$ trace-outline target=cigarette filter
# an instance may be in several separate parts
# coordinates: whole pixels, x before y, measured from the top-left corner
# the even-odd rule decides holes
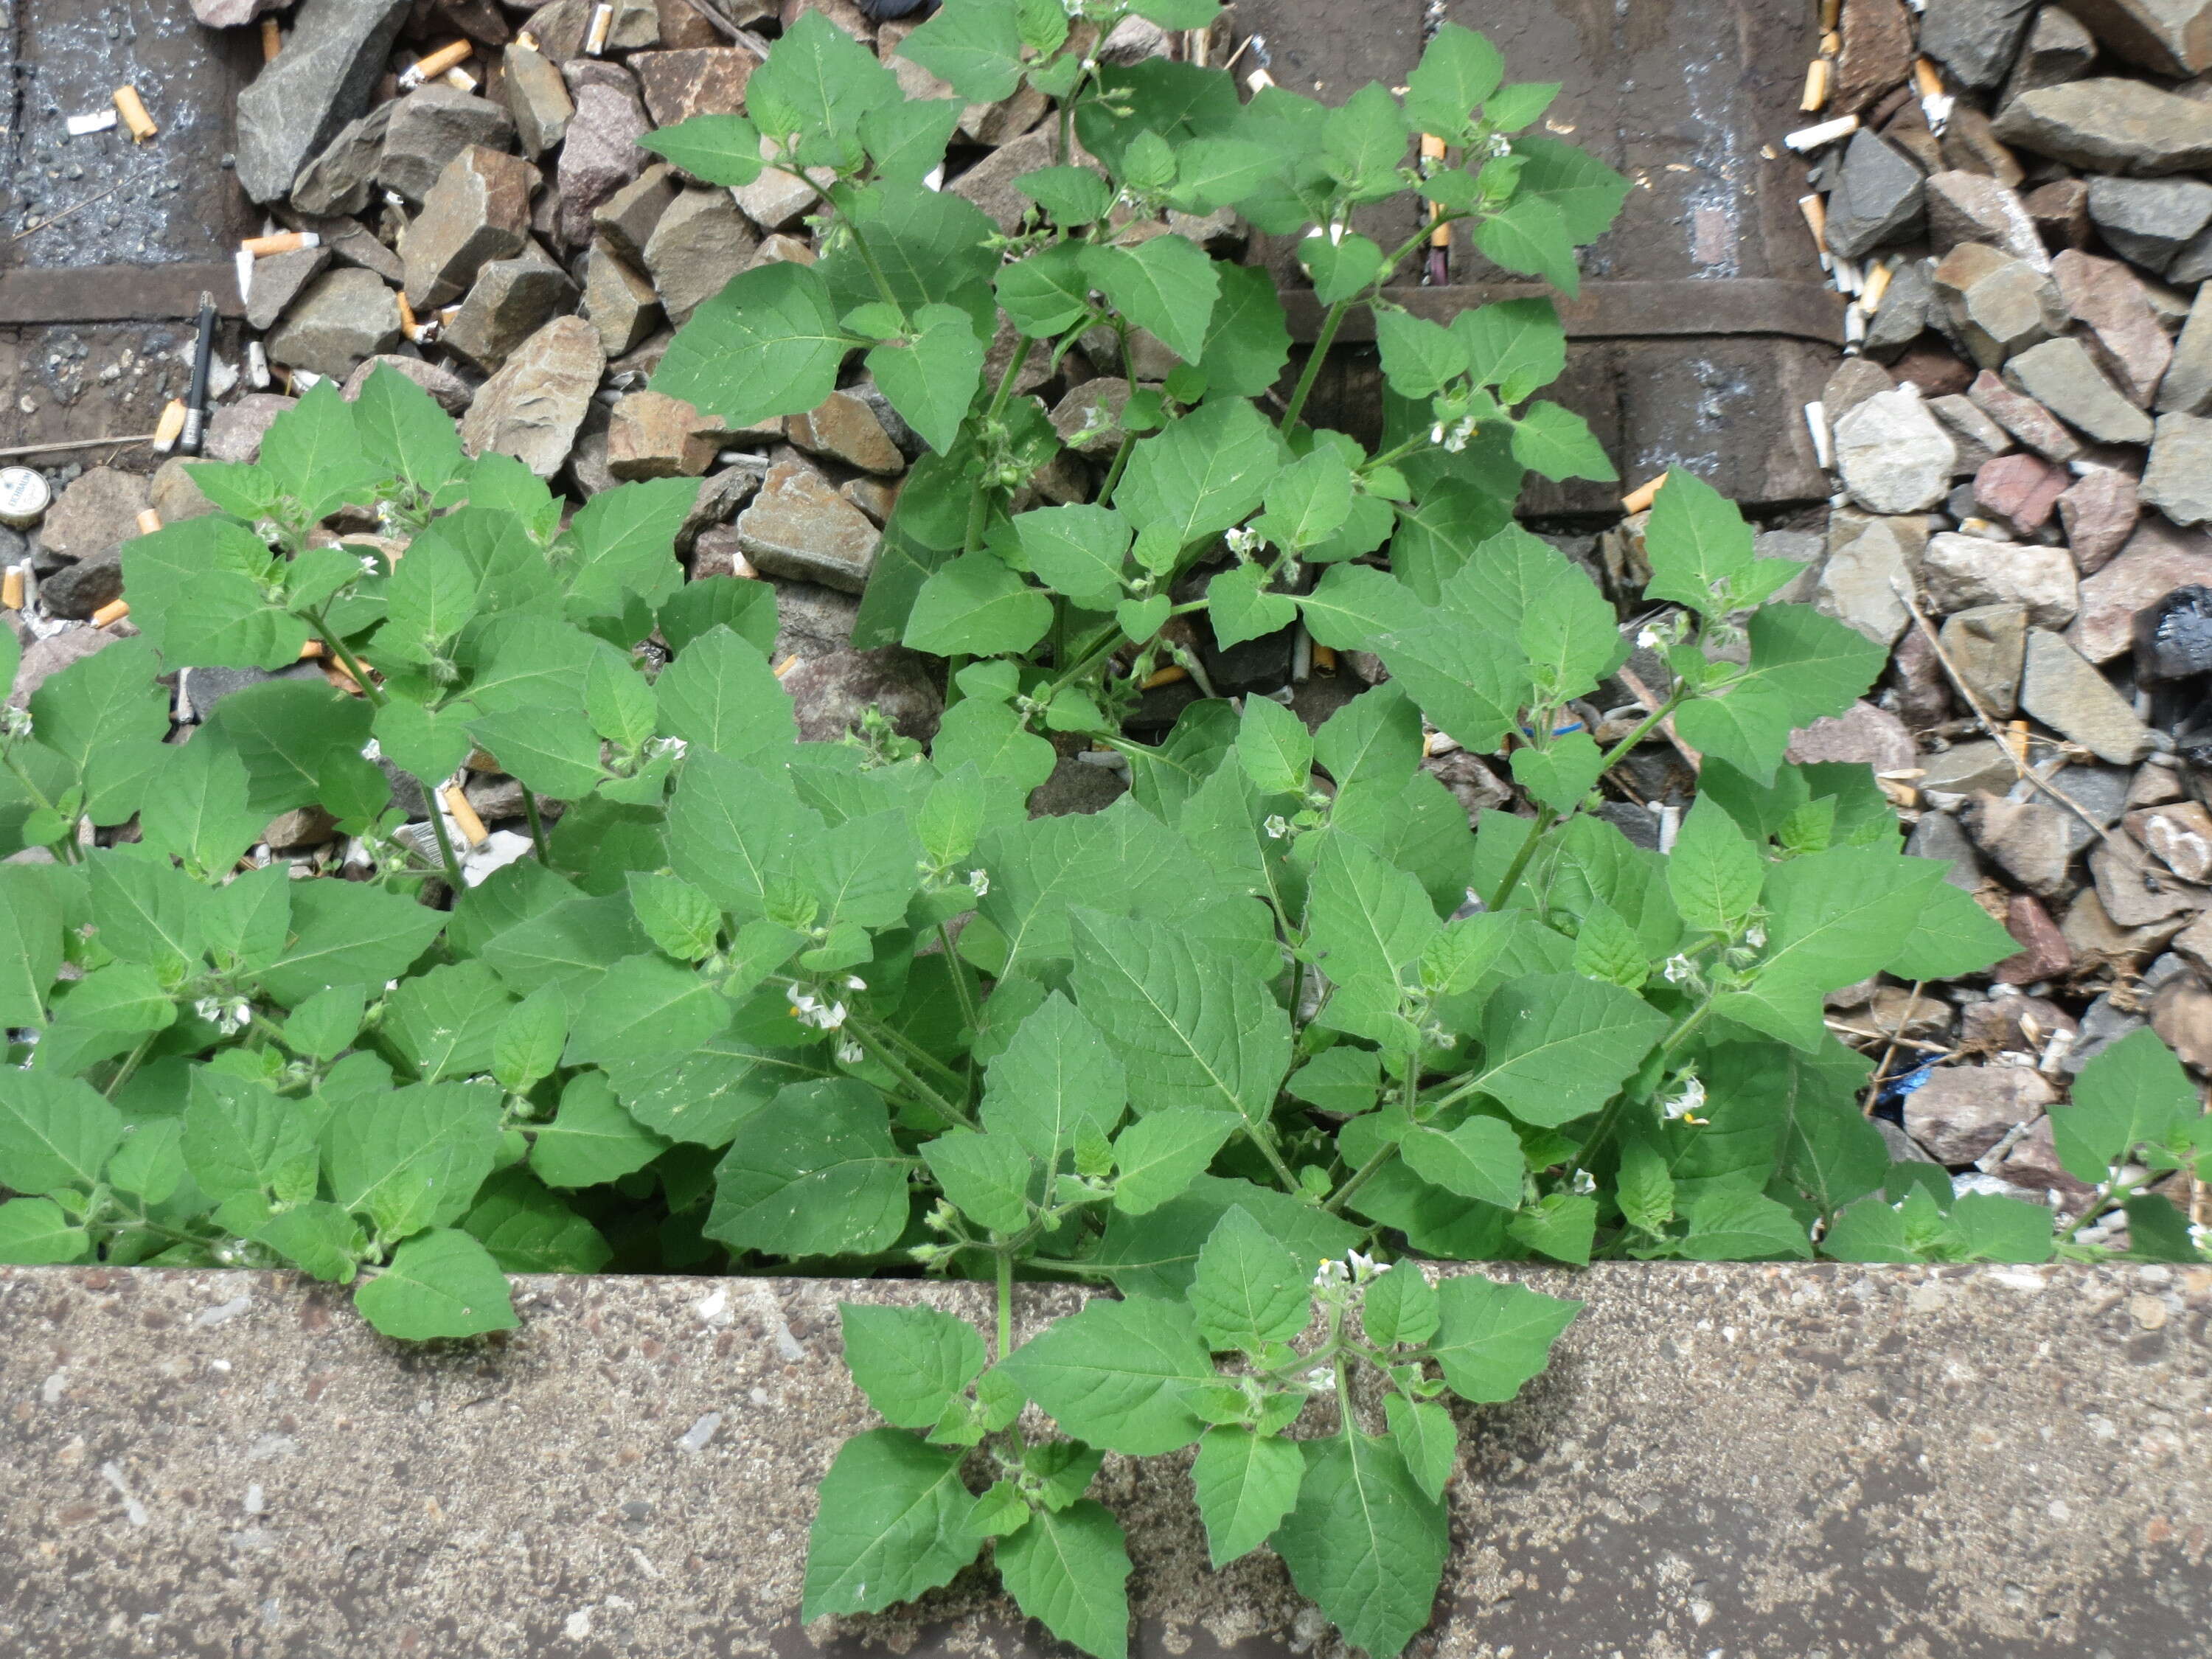
[[[149,113],[135,87],[127,85],[116,89],[112,96],[115,107],[131,133],[134,142],[143,143],[156,136],[161,129]]]

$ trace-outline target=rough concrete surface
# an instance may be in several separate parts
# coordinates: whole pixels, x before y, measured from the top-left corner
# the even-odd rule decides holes
[[[0,1650],[16,1659],[364,1659],[364,1656],[720,1656],[1065,1654],[969,1571],[907,1617],[796,1622],[813,1486],[843,1435],[874,1423],[838,1364],[838,1300],[921,1300],[981,1316],[985,1289],[829,1280],[535,1278],[518,1281],[522,1328],[487,1344],[407,1350],[375,1337],[333,1291],[277,1273],[0,1268]],[[1908,1659],[2199,1659],[2212,1608],[2212,1269],[1668,1266],[1620,1264],[1587,1271],[1496,1269],[1589,1303],[1546,1375],[1514,1405],[1462,1413],[1467,1448],[1453,1489],[1455,1553],[1435,1621],[1411,1650],[1429,1659],[1836,1659],[1891,1652]],[[1114,1459],[1100,1487],[1132,1534],[1139,1655],[1333,1655],[1338,1648],[1267,1551],[1213,1575],[1178,1459],[1140,1471]],[[1066,1310],[1078,1293],[1039,1288],[1024,1297],[1032,1317]]]

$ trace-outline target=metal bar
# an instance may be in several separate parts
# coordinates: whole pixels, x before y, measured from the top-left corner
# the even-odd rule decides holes
[[[1539,283],[1391,288],[1384,296],[1420,317],[1445,323],[1461,311],[1502,300],[1552,296],[1570,339],[1632,339],[1665,337],[1778,336],[1842,345],[1844,300],[1831,289],[1811,283],[1768,278],[1691,279],[1584,281],[1579,296],[1569,301]],[[1310,343],[1318,332],[1324,310],[1310,289],[1286,289],[1280,293],[1292,339]],[[1341,341],[1372,339],[1371,314],[1363,307],[1347,312],[1338,337]]]
[[[232,265],[227,263],[12,269],[0,271],[0,326],[185,319],[196,316],[203,291],[215,295],[219,313],[234,317],[244,314]]]

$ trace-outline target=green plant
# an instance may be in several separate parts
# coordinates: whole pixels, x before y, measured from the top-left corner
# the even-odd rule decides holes
[[[678,337],[659,383],[735,420],[814,407],[855,351],[932,448],[900,496],[862,625],[950,654],[954,703],[928,752],[874,721],[838,743],[804,742],[771,667],[775,599],[765,583],[683,578],[669,550],[696,498],[691,480],[623,485],[574,515],[511,460],[465,458],[436,405],[387,369],[350,405],[320,386],[272,427],[258,464],[193,471],[218,510],[129,544],[124,574],[143,639],[115,642],[44,683],[6,729],[0,849],[53,854],[0,867],[0,1022],[19,1036],[0,1089],[1,1261],[288,1264],[340,1284],[392,1335],[462,1338],[514,1323],[501,1270],[941,1271],[996,1283],[992,1332],[925,1310],[848,1310],[848,1358],[889,1426],[849,1442],[824,1480],[805,1597],[807,1615],[876,1610],[944,1583],[990,1544],[1009,1590],[1055,1632],[1103,1656],[1125,1650],[1127,1559],[1113,1516],[1085,1494],[1104,1455],[1196,1450],[1198,1500],[1218,1562],[1269,1543],[1354,1644],[1391,1653],[1429,1616],[1456,1430],[1441,1400],[1502,1401],[1538,1370],[1576,1304],[1417,1261],[2094,1259],[2082,1224],[2124,1206],[2136,1254],[2194,1260],[2200,1245],[2151,1181],[2212,1151],[2179,1063],[2146,1036],[2094,1060],[2056,1121],[2062,1157],[2100,1194],[2073,1223],[1891,1158],[1858,1103],[1870,1069],[1825,1028],[1822,994],[1881,969],[1918,981],[1974,970],[2014,946],[1934,865],[1902,857],[1894,813],[1864,768],[1784,764],[1790,729],[1846,708],[1881,668],[1880,649],[1806,608],[1762,603],[1796,567],[1757,558],[1741,516],[1692,477],[1673,476],[1649,522],[1646,643],[1668,673],[1662,702],[1603,750],[1572,712],[1632,649],[1613,607],[1581,571],[1509,519],[1522,469],[1604,471],[1574,417],[1530,398],[1562,362],[1549,305],[1516,301],[1431,325],[1390,302],[1391,257],[1342,226],[1349,209],[1404,196],[1410,127],[1446,134],[1479,165],[1419,183],[1496,257],[1572,286],[1571,245],[1603,228],[1620,181],[1527,126],[1549,89],[1502,88],[1488,47],[1447,28],[1400,101],[1372,88],[1335,112],[1177,64],[1102,68],[1086,52],[1121,9],[953,0],[908,49],[975,99],[1031,77],[1110,180],[1071,162],[1024,181],[1043,214],[1008,240],[920,182],[940,158],[953,109],[889,96],[880,65],[806,13],[752,82],[753,117],[798,166],[823,169],[831,251],[740,276]],[[1288,347],[1267,280],[1118,219],[1218,204],[1294,232],[1335,320],[1370,306],[1393,393],[1382,450],[1301,424],[1311,362],[1274,421],[1261,408]],[[1267,697],[1195,702],[1157,746],[1122,735],[1131,688],[1200,615],[1221,641],[1303,622],[1320,641],[1376,653],[1392,673],[1314,728]],[[1060,445],[1038,407],[979,370],[999,314],[1052,354],[1143,328],[1184,361],[1123,411],[1118,451],[1090,501],[1032,506],[1026,488]],[[1667,856],[1638,848],[1589,808],[1599,778],[1666,720],[1705,755],[1701,798]],[[469,852],[425,802],[479,748],[526,786],[531,833]],[[1026,801],[1055,761],[1047,732],[1083,734],[1126,757],[1129,793],[1094,816],[1030,819]],[[1535,816],[1468,816],[1423,765],[1425,717],[1474,751],[1510,750]],[[159,669],[289,666],[312,641],[353,688],[286,678],[229,692],[175,744]],[[722,116],[657,136],[672,161],[718,182],[758,167],[758,133]],[[246,859],[274,813],[326,811],[356,854],[314,870]],[[1016,1279],[1107,1284],[1118,1292],[1013,1346]],[[1200,0],[1130,8],[1176,27],[1205,21]]]

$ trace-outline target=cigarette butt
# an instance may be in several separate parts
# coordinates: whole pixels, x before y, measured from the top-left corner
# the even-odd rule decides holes
[[[456,68],[447,70],[441,78],[445,84],[465,93],[472,94],[477,89],[478,82],[464,70]]]
[[[164,408],[157,422],[151,446],[156,453],[167,454],[173,450],[184,428],[187,416],[186,407],[183,400],[172,398]]]
[[[1632,515],[1648,510],[1653,504],[1668,476],[1662,473],[1649,481],[1623,498],[1621,503],[1624,513]]]
[[[1861,306],[1870,316],[1878,307],[1894,274],[1894,267],[1887,263],[1876,266],[1864,276],[1860,300]]]
[[[1452,240],[1451,226],[1447,222],[1437,222],[1427,239],[1431,248],[1449,248]],[[1440,204],[1431,204],[1431,220],[1442,222],[1443,210]]]
[[[280,24],[275,16],[265,16],[259,21],[260,40],[264,62],[273,62],[279,55],[283,44]]]
[[[1337,672],[1338,659],[1336,650],[1316,642],[1312,647],[1312,661],[1315,671],[1326,674],[1333,674]]]
[[[404,291],[396,293],[397,304],[403,332],[411,338],[418,326],[418,319]]]
[[[325,653],[325,647],[321,641],[310,639],[302,644],[299,654],[299,660],[319,659]]]
[[[1916,59],[1913,68],[1913,78],[1919,95],[1924,98],[1942,96],[1944,89],[1941,72],[1930,59],[1923,57]]]
[[[1446,157],[1447,146],[1444,139],[1440,136],[1424,132],[1420,137],[1420,155],[1424,160],[1442,161]]]
[[[114,89],[112,98],[116,109],[131,131],[135,142],[143,143],[158,134],[160,128],[151,118],[134,86],[126,85]]]
[[[1820,10],[1820,27],[1824,32],[1835,31],[1839,20],[1842,0],[1821,0]]]
[[[1246,77],[1246,86],[1255,94],[1263,90],[1274,88],[1276,84],[1265,68],[1257,68]]]
[[[472,54],[473,44],[466,39],[458,39],[425,55],[401,76],[404,83],[411,74],[416,85],[440,76],[465,61]],[[611,21],[611,10],[609,7],[609,16]]]
[[[85,114],[66,117],[65,127],[70,137],[83,137],[111,130],[118,124],[118,115],[113,107]]]
[[[315,232],[287,231],[244,240],[240,245],[240,251],[258,258],[319,246],[320,238]]]
[[[1800,153],[1808,153],[1856,131],[1860,124],[1857,115],[1850,114],[1802,129],[1785,136],[1784,142],[1786,147]]]
[[[780,680],[785,678],[798,664],[800,659],[798,654],[794,653],[788,656],[774,669],[774,676]]]
[[[613,19],[613,9],[611,4],[603,3],[594,6],[583,49],[586,55],[597,58],[604,52]]]
[[[1826,260],[1827,257],[1826,237],[1826,206],[1824,198],[1817,194],[1808,194],[1799,199],[1799,206],[1813,237],[1816,248]]]
[[[9,565],[0,577],[0,607],[14,611],[21,611],[24,596],[24,580],[22,566]]]
[[[1809,62],[1800,109],[1806,112],[1818,112],[1826,105],[1830,94],[1832,67],[1829,59],[1818,57]]]
[[[1170,664],[1156,670],[1141,683],[1140,690],[1146,690],[1181,682],[1188,678],[1188,671],[1179,664]]]
[[[1814,448],[1816,460],[1823,470],[1831,470],[1832,465],[1832,439],[1823,401],[1815,400],[1805,404],[1803,411],[1808,430]]]
[[[157,511],[150,507],[139,511],[136,517],[136,524],[139,535],[152,535],[162,528],[162,521]]]
[[[248,376],[256,389],[265,390],[271,383],[270,373],[264,347],[258,339],[249,341],[246,353]]]
[[[448,785],[441,793],[442,799],[457,828],[471,849],[479,845],[488,837],[488,832],[479,816],[467,799],[462,788],[458,785]]]
[[[2028,759],[2029,747],[2029,732],[2027,721],[2015,720],[2008,724],[2007,737],[2008,746],[2021,763],[2025,764]]]
[[[118,599],[94,611],[89,620],[93,626],[104,628],[128,616],[130,610],[128,601]]]
[[[541,50],[533,33],[526,29],[518,33],[514,38],[514,44],[525,49],[534,52]]]
[[[1833,58],[1840,55],[1842,48],[1842,38],[1839,32],[1830,28],[1820,36],[1820,49],[1821,55]]]

